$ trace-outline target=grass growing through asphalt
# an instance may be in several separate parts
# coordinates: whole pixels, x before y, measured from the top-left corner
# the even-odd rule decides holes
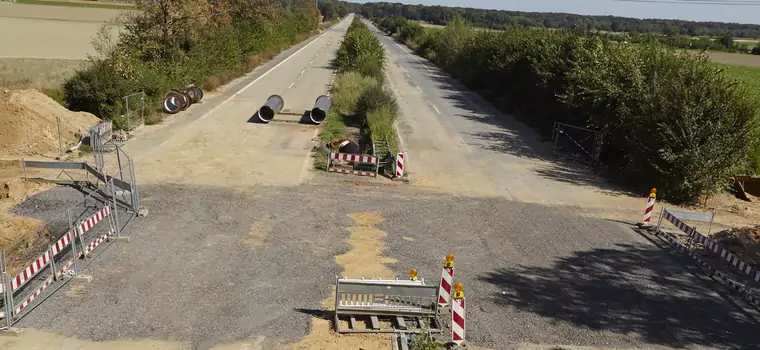
[[[71,7],[94,8],[114,9],[129,10],[135,10],[135,6],[131,5],[123,4],[110,4],[98,3],[94,1],[86,3],[78,2],[54,1],[32,0],[15,0],[15,3],[33,5],[41,5],[54,6]]]

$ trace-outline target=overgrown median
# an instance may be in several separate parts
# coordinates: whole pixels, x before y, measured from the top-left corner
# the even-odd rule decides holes
[[[385,52],[383,46],[359,18],[355,17],[338,51],[335,61],[337,73],[331,92],[331,97],[333,105],[324,124],[320,139],[325,147],[317,151],[315,165],[318,169],[325,170],[328,156],[326,150],[337,151],[338,147],[334,147],[337,140],[350,140],[358,144],[362,154],[371,151],[372,143],[387,140],[392,151],[397,151],[397,137],[393,125],[398,112],[398,106],[392,94],[384,85]]]
[[[611,42],[593,33],[574,31],[553,31],[515,26],[501,31],[477,30],[456,19],[443,29],[423,28],[418,22],[384,18],[375,20],[379,27],[403,41],[417,52],[445,70],[503,110],[516,113],[523,121],[545,135],[551,134],[553,122],[561,122],[598,131],[604,137],[599,160],[601,168],[611,179],[623,182],[642,193],[647,193],[650,187],[660,188],[664,198],[675,201],[694,201],[699,197],[722,189],[734,172],[760,173],[760,130],[757,123],[760,107],[745,87],[712,65],[706,56],[677,51],[655,42],[633,45]]]

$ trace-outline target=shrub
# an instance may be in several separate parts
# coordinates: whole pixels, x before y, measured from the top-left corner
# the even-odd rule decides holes
[[[419,35],[416,23],[380,20],[379,25],[385,30],[397,32],[403,40],[414,40],[417,52],[439,65],[472,89],[480,91],[501,108],[519,111],[525,122],[543,133],[549,133],[552,123],[558,121],[598,130],[605,136],[600,161],[603,170],[613,178],[642,191],[654,186],[664,188],[664,197],[676,201],[694,201],[697,197],[720,189],[729,175],[738,169],[757,168],[760,161],[748,158],[748,154],[758,154],[760,130],[756,124],[760,107],[738,83],[712,65],[707,57],[676,51],[650,39],[638,45],[618,44],[592,32],[550,31],[512,26],[500,32],[476,30],[457,20],[444,29],[426,29]]]

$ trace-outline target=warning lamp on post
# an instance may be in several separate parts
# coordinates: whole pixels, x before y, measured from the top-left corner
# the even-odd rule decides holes
[[[454,258],[453,254],[448,254],[445,259],[444,266],[444,268],[453,268],[454,266]]]
[[[656,196],[656,192],[657,192],[656,188],[652,188],[650,191],[650,193],[649,197],[651,198],[655,198]]]
[[[453,285],[454,292],[452,296],[455,299],[460,299],[464,298],[463,285],[462,283],[457,283]]]
[[[409,271],[410,280],[413,281],[417,281],[417,270],[415,269],[413,269]]]

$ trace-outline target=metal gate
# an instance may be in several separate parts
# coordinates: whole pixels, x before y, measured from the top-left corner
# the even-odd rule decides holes
[[[555,121],[552,132],[553,150],[556,155],[574,160],[594,166],[598,164],[601,150],[602,134],[598,131],[558,122]]]

